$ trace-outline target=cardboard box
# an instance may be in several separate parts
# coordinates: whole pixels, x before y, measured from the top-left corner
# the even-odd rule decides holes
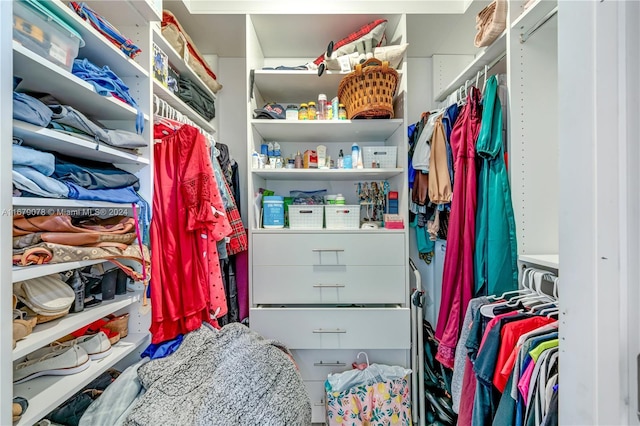
[[[303,168],[307,169],[312,168],[318,168],[317,159],[317,154],[315,150],[307,150],[304,152],[303,159]]]

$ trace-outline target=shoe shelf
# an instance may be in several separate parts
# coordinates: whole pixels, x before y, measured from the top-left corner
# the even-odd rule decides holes
[[[54,264],[36,265],[22,267],[18,266],[13,266],[12,271],[12,282],[16,282],[35,278],[56,273],[84,267],[106,262],[108,261],[104,259],[97,259],[93,260],[88,260],[68,262],[58,263]]]
[[[100,304],[86,309],[82,312],[69,314],[57,320],[37,325],[34,329],[32,333],[25,338],[17,342],[16,347],[12,353],[12,359],[15,361],[44,346],[78,329],[110,314],[140,301],[141,297],[141,292],[137,292],[124,295],[117,296],[112,300],[104,301]]]
[[[36,126],[19,120],[13,120],[13,135],[20,138],[24,141],[24,145],[38,149],[48,151],[52,151],[69,156],[83,158],[89,160],[98,161],[116,164],[130,164],[147,165],[150,163],[149,159],[138,155],[113,148],[104,143],[98,144],[94,141],[53,130]]]
[[[131,106],[111,96],[103,96],[97,93],[92,84],[81,79],[61,67],[34,53],[17,42],[13,40],[13,56],[15,75],[23,79],[18,89],[51,94],[62,103],[70,105],[87,115],[101,120],[136,120],[137,110]],[[149,119],[148,115],[144,114],[145,120]]]
[[[24,426],[31,425],[38,421],[59,405],[68,399],[94,379],[148,341],[149,333],[140,334],[129,334],[126,338],[121,340],[112,347],[113,352],[108,356],[98,361],[88,361],[92,363],[86,370],[76,374],[65,376],[44,376],[13,386],[13,395],[28,399],[29,405],[19,422],[13,425]]]
[[[43,209],[38,209],[33,212],[35,214],[53,214],[69,212],[68,214],[75,214],[73,210],[84,209],[104,209],[106,214],[111,216],[116,215],[123,214],[122,209],[132,209],[131,204],[127,204],[87,200],[64,199],[54,198],[22,197],[13,197],[13,202],[14,210],[18,210],[23,207],[25,211],[30,207],[40,207]],[[84,214],[80,210],[78,214]],[[114,209],[111,211],[108,209]]]
[[[77,15],[65,2],[58,0],[49,1],[50,6],[56,9],[56,12],[80,34],[85,42],[85,46],[80,48],[78,58],[86,58],[98,66],[108,65],[111,70],[121,78],[126,77],[148,77],[148,73],[145,68],[126,55],[97,31],[92,26]],[[117,6],[109,4],[111,15]],[[145,2],[135,1],[131,3],[143,3]],[[93,3],[90,7],[94,7]]]

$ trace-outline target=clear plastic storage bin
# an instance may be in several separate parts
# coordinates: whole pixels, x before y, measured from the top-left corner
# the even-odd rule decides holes
[[[38,55],[70,71],[77,56],[81,41],[78,37],[49,18],[45,16],[44,12],[34,10],[25,3],[18,1],[13,1],[13,39]]]
[[[289,219],[289,229],[323,229],[323,219],[324,205],[288,205]]]
[[[325,213],[326,229],[359,229],[360,223],[360,205],[325,205]]]

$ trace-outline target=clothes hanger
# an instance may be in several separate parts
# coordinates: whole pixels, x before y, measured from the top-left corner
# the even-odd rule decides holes
[[[475,83],[475,87],[478,88],[479,80],[481,72],[480,69],[477,73]]]
[[[544,298],[548,298],[547,294],[543,294],[540,287],[541,287],[542,276],[548,272],[543,271],[532,268],[526,270],[527,276],[528,286],[532,291],[531,293],[522,296],[518,296],[510,300],[506,305],[507,306],[514,307],[521,303],[523,304],[528,303],[532,301],[536,301]]]
[[[487,80],[487,76],[489,68],[488,65],[485,65],[484,68],[484,81],[482,89],[483,94],[484,93],[486,86]]]
[[[516,295],[528,295],[533,293],[533,289],[531,287],[527,269],[523,272],[521,284],[523,288],[519,290],[511,291],[503,293],[497,301],[495,302],[484,305],[480,308],[480,312],[484,317],[491,318],[496,317],[493,311],[495,307],[505,306],[512,306],[508,304],[515,298],[507,300],[502,300],[509,294]]]

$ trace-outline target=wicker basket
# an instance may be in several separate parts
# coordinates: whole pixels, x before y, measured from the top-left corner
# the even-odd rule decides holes
[[[338,95],[340,102],[345,105],[348,119],[367,118],[376,118],[389,119],[394,117],[393,101],[398,81],[398,75],[396,69],[390,68],[387,61],[381,62],[374,57],[361,64],[356,65],[355,70],[344,77],[339,84]]]

